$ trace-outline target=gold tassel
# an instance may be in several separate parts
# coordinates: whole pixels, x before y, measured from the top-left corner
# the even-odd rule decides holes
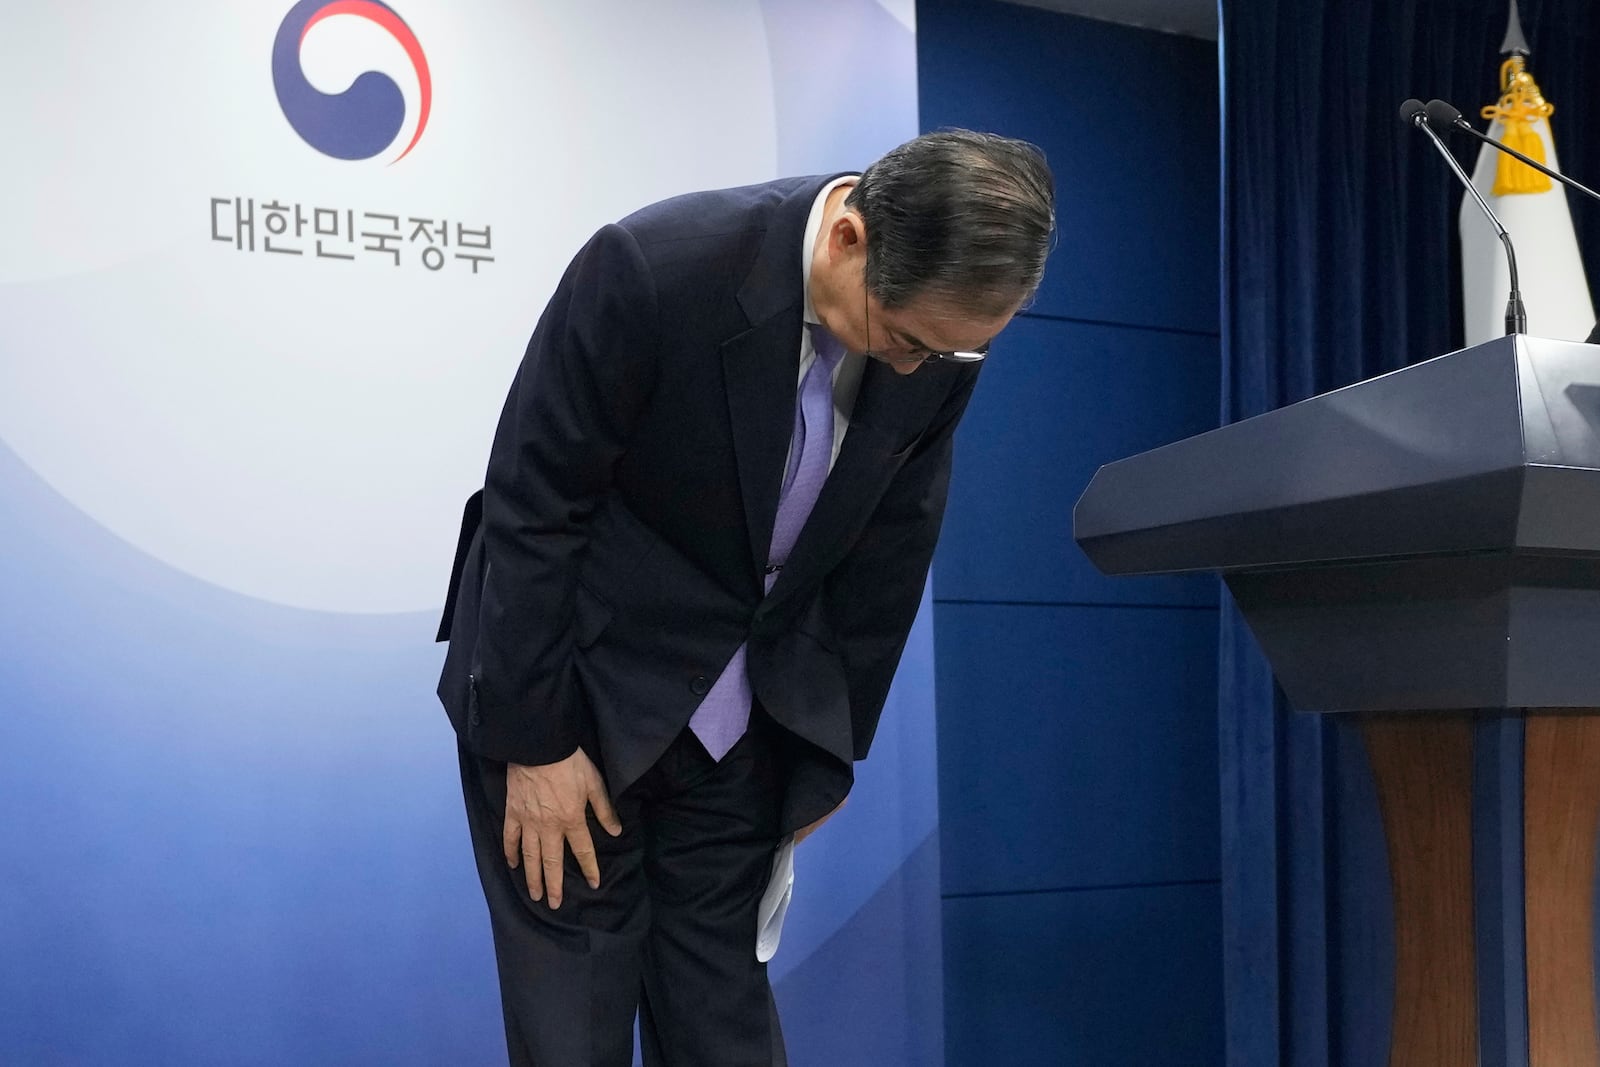
[[[1535,127],[1535,123],[1549,118],[1555,109],[1543,97],[1531,73],[1526,71],[1524,57],[1513,54],[1501,67],[1501,95],[1497,104],[1482,108],[1482,117],[1491,121],[1500,120],[1504,125],[1503,144],[1543,164],[1547,161],[1543,141]],[[1497,196],[1546,192],[1552,188],[1551,179],[1512,157],[1500,153],[1492,195]]]
[[[1493,193],[1497,196],[1512,194],[1528,194],[1549,191],[1552,187],[1551,179],[1512,157],[1502,154],[1499,157]],[[1543,140],[1528,122],[1512,120],[1507,123],[1503,140],[1506,146],[1522,153],[1542,164],[1546,162]]]

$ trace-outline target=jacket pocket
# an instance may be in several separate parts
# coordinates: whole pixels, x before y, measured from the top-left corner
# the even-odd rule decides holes
[[[814,597],[806,608],[794,621],[793,628],[795,632],[805,637],[829,653],[837,654],[840,649],[840,644],[827,618],[825,598],[819,595]]]
[[[897,462],[902,461],[908,457],[917,446],[922,442],[923,434],[918,434],[907,443],[896,450],[890,453],[888,458],[892,462]]]
[[[588,649],[593,645],[612,620],[614,613],[613,607],[581,582],[576,583],[574,617],[574,642],[579,649]]]

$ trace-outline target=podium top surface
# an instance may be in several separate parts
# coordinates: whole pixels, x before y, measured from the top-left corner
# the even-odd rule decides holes
[[[1517,335],[1461,350],[1111,464],[1099,470],[1074,509],[1074,538],[1098,568],[1109,574],[1256,569],[1358,560],[1495,551],[1571,554],[1600,553],[1600,346]]]

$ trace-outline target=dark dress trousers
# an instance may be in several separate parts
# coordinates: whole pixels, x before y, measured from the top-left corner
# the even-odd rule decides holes
[[[778,838],[828,813],[850,791],[853,761],[866,757],[925,582],[947,495],[953,432],[976,381],[977,365],[928,364],[907,377],[869,359],[838,458],[788,561],[766,596],[763,578],[795,412],[804,298],[801,248],[807,217],[826,176],[674,197],[601,229],[574,258],[538,324],[501,413],[482,492],[468,502],[440,636],[450,643],[438,691],[460,741],[469,815],[494,927],[512,1058],[538,1064],[627,1063],[617,1020],[631,1020],[644,962],[642,1021],[648,1062],[709,1065],[781,1061],[765,975],[754,959],[755,909]],[[600,853],[601,890],[591,892],[568,857],[562,910],[534,904],[499,854],[506,762],[546,765],[582,746],[600,769],[626,829],[615,841],[590,821]],[[718,764],[685,729],[695,708],[743,641],[756,705],[749,734]],[[662,999],[669,993],[710,1019],[697,1024]]]

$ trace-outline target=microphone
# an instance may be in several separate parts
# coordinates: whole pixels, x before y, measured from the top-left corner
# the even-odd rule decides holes
[[[1434,99],[1425,106],[1426,120],[1432,126],[1457,129],[1494,148],[1515,158],[1551,178],[1590,197],[1600,200],[1600,194],[1575,180],[1554,170],[1518,151],[1480,132],[1464,119],[1460,111],[1443,100]]]
[[[1415,99],[1408,99],[1401,105],[1399,115],[1401,121],[1422,131],[1427,137],[1490,221],[1506,250],[1510,277],[1510,292],[1505,314],[1506,335],[1527,333],[1527,318],[1521,295],[1514,250],[1508,232],[1430,125],[1426,105]]]

